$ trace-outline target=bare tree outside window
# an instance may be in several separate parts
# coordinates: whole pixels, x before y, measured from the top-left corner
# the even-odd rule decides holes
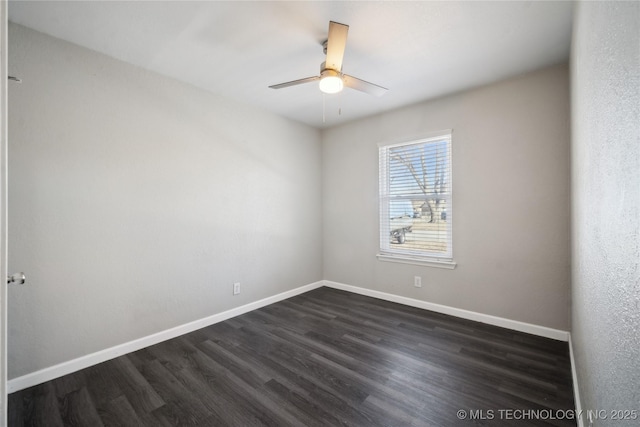
[[[445,136],[385,147],[381,147],[380,154],[381,197],[381,251],[400,252],[421,256],[436,257],[451,257],[451,183],[450,134]],[[382,233],[387,233],[385,238]]]
[[[446,219],[446,201],[443,197],[447,188],[447,182],[445,172],[447,168],[448,159],[445,153],[445,147],[437,146],[434,154],[424,146],[417,154],[415,151],[402,152],[399,150],[390,156],[391,162],[395,162],[404,166],[412,177],[415,183],[423,194],[425,199],[418,201],[421,216],[426,216],[429,223],[439,222]],[[415,164],[419,165],[418,169]]]

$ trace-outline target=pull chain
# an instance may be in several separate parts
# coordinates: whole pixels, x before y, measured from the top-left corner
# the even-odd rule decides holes
[[[322,102],[323,100],[322,107],[322,117],[323,125],[326,121],[325,112],[325,93],[322,93]]]

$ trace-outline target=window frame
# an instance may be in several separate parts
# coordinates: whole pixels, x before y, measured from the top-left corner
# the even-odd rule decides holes
[[[379,156],[379,189],[378,193],[379,199],[379,252],[376,256],[379,260],[451,269],[456,267],[453,257],[453,175],[452,142],[452,129],[447,129],[422,136],[418,138],[400,142],[390,142],[378,144]],[[408,194],[391,196],[390,191],[390,161],[389,150],[396,147],[434,143],[442,141],[447,141],[448,175],[448,192],[446,200],[446,208],[448,225],[447,230],[448,251],[443,255],[422,250],[395,248],[390,242],[390,217],[389,213],[392,200],[415,200],[416,196]],[[426,194],[425,201],[429,198]]]

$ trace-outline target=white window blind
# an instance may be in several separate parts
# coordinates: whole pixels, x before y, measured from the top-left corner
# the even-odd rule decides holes
[[[380,145],[379,150],[379,162],[380,240],[380,255],[392,258],[396,257],[407,260],[432,260],[438,262],[453,262],[452,235],[453,214],[452,207],[451,137],[451,130],[424,139],[398,144]]]

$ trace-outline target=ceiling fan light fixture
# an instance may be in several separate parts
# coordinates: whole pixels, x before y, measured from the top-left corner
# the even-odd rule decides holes
[[[339,73],[334,70],[327,69],[327,70],[322,71],[320,80],[319,85],[320,90],[324,93],[329,94],[334,94],[339,92],[343,90],[344,84],[343,80]]]
[[[388,89],[346,74],[342,74],[342,66],[349,26],[332,21],[330,20],[328,38],[323,44],[323,49],[326,56],[326,60],[320,64],[320,75],[309,77],[269,86],[269,88],[276,89],[280,89],[307,83],[318,81],[320,91],[327,94],[333,94],[341,92],[345,86],[350,88],[376,96],[382,96]]]

